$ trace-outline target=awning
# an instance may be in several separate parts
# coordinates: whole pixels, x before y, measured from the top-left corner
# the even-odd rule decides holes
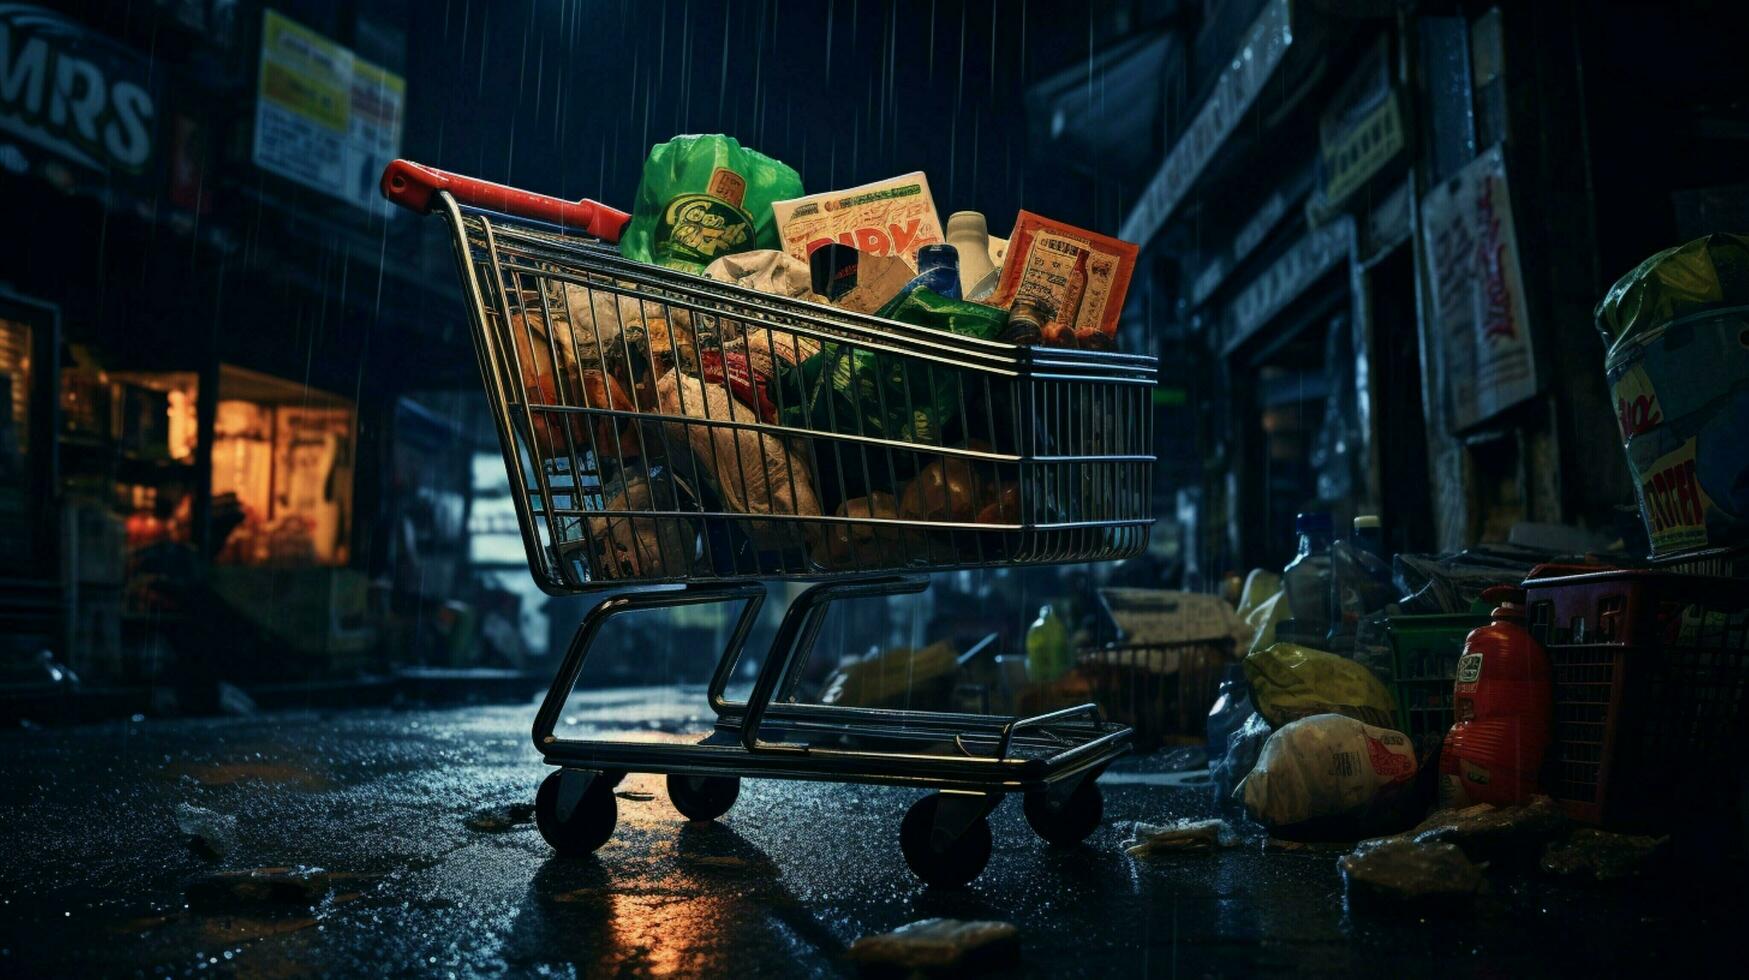
[[[1163,114],[1161,77],[1177,42],[1171,33],[1161,32],[1130,37],[1095,54],[1092,58],[1032,85],[1027,92],[1028,131],[1032,136],[1032,154],[1051,158],[1076,169],[1125,182],[1130,186],[1147,178],[1149,162],[1158,150],[1158,122]]]
[[[1290,0],[1268,0],[1224,70],[1216,79],[1200,109],[1174,145],[1124,221],[1118,237],[1144,246],[1167,223],[1274,73],[1294,40]]]

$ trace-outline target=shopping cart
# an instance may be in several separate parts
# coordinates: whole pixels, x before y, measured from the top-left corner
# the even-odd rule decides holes
[[[592,202],[565,202],[396,160],[381,178],[385,197],[418,213],[441,215],[452,235],[483,381],[491,404],[531,573],[555,596],[618,586],[682,585],[610,596],[584,616],[534,722],[535,746],[556,769],[535,798],[538,829],[561,855],[589,854],[608,840],[618,817],[613,786],[629,771],[664,773],[675,808],[695,821],[721,817],[737,798],[741,777],[877,783],[933,790],[903,818],[899,841],[909,867],[927,883],[964,884],[981,872],[992,849],[987,816],[1007,793],[1023,793],[1028,823],[1051,844],[1082,841],[1103,815],[1095,777],[1129,746],[1130,729],[1103,720],[1094,704],[1021,717],[797,703],[799,675],[833,601],[921,592],[925,573],[944,569],[1121,559],[1144,551],[1151,523],[1151,356],[1022,347],[906,325],[627,261],[613,248],[627,216]],[[696,603],[741,604],[707,692],[715,730],[697,744],[654,744],[559,738],[554,729],[595,637],[618,614]],[[791,603],[745,701],[725,693],[765,596],[758,580],[816,580]]]

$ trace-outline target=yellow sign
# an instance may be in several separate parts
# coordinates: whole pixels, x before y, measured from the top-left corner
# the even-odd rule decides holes
[[[349,200],[368,210],[385,207],[375,192],[376,177],[399,152],[406,84],[400,76],[357,58],[349,49],[268,8],[264,13],[253,160],[257,166],[315,189]]]

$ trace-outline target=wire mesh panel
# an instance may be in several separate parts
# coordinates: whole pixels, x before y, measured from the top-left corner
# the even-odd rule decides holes
[[[1143,751],[1160,746],[1173,736],[1192,737],[1200,744],[1206,733],[1209,711],[1217,696],[1221,673],[1233,661],[1231,640],[1201,640],[1180,642],[1115,644],[1078,653],[1076,668],[1089,678],[1096,702],[1109,719],[1132,727],[1134,744]]]
[[[596,585],[826,576],[839,573],[1119,559],[1145,550],[1151,521],[1151,394],[1155,360],[1144,356],[1028,348],[914,327],[630,262],[593,242],[447,204],[475,312],[475,342],[503,444],[531,569],[544,588],[557,593]]]
[[[1659,828],[1681,816],[1729,806],[1739,780],[1738,748],[1749,733],[1749,587],[1743,580],[1642,571],[1614,571],[1526,581],[1529,629],[1549,653],[1553,686],[1554,736],[1546,773],[1549,791],[1575,818],[1624,827]]]

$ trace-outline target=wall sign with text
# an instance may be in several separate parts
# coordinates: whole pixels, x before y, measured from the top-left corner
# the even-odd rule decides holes
[[[376,190],[382,169],[398,155],[404,117],[405,81],[399,76],[355,56],[351,50],[268,8],[264,13],[253,158],[256,166],[371,211],[386,213],[387,206]]]
[[[1422,203],[1422,237],[1432,295],[1429,335],[1442,358],[1450,420],[1454,431],[1462,431],[1538,394],[1538,380],[1503,153],[1498,145],[1477,157],[1450,179],[1428,191]]]

